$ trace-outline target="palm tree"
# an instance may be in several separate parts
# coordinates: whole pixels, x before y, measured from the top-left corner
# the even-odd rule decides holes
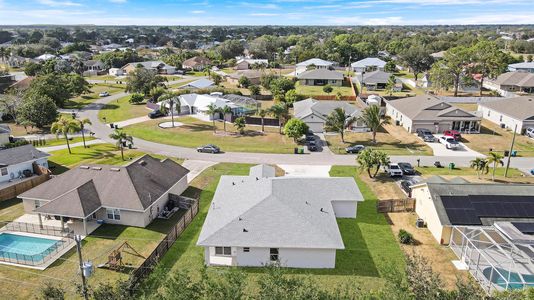
[[[92,125],[91,121],[87,118],[80,120],[76,120],[79,122],[79,126],[81,131],[84,148],[87,148],[86,143],[85,137],[84,133],[85,125]]]
[[[219,109],[212,103],[207,106],[207,114],[211,116],[212,118],[213,123],[213,127],[214,133],[216,133],[215,116],[215,114],[219,112]]]
[[[226,131],[226,119],[225,119],[228,114],[232,114],[232,110],[229,106],[225,105],[220,111],[223,115],[223,123],[225,133]]]
[[[356,160],[358,164],[358,168],[361,170],[366,170],[370,178],[374,178],[378,173],[382,165],[387,165],[390,160],[386,153],[378,150],[374,150],[370,148],[366,148],[358,154]],[[371,174],[371,168],[375,168],[374,174]]]
[[[497,164],[504,165],[504,164],[503,160],[504,156],[498,153],[494,152],[490,152],[487,158],[487,164],[493,164],[492,177],[492,181],[495,181],[495,173],[497,165]]]
[[[473,160],[470,161],[470,167],[476,170],[477,174],[477,176],[480,180],[480,176],[481,172],[484,172],[486,174],[488,173],[489,169],[488,163],[486,159],[478,157]]]
[[[289,113],[289,109],[286,103],[280,103],[274,105],[269,109],[269,113],[274,117],[278,119],[279,123],[279,133],[282,134],[282,127],[284,122],[288,117]]]
[[[259,109],[258,114],[261,118],[262,133],[263,131],[264,133],[264,119],[267,114],[268,114],[268,110],[263,109]]]
[[[362,111],[362,115],[358,119],[365,123],[368,128],[372,131],[372,139],[373,143],[376,143],[376,133],[378,129],[382,126],[386,124],[390,124],[391,117],[387,116],[382,116],[380,112],[380,107],[375,105],[370,105]]]
[[[333,110],[327,118],[325,123],[325,127],[327,131],[337,132],[341,135],[341,139],[343,143],[345,143],[344,138],[344,132],[346,128],[353,124],[356,120],[356,118],[351,116],[346,115],[345,110],[339,107]]]
[[[166,93],[160,97],[160,99],[167,100],[168,100],[170,113],[171,115],[171,120],[172,126],[174,129],[174,111],[173,107],[175,108],[177,113],[180,114],[181,112],[181,103],[176,93],[172,92],[168,92]]]
[[[124,147],[126,142],[128,142],[133,145],[133,137],[124,132],[120,130],[116,129],[114,133],[110,134],[109,137],[117,141],[116,144],[117,147],[120,148],[121,152],[121,157],[123,161],[124,159]]]
[[[78,123],[74,120],[69,118],[62,117],[52,124],[51,128],[51,132],[57,135],[62,134],[65,138],[68,149],[69,154],[72,154],[68,138],[68,134],[70,133],[74,133],[80,131],[80,127]]]

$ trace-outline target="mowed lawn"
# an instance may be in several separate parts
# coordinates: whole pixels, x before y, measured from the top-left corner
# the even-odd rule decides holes
[[[376,211],[376,197],[370,190],[356,175],[355,167],[342,167],[334,166],[330,172],[331,176],[354,177],[366,200],[358,205],[358,215],[356,219],[338,219],[338,223],[344,243],[346,249],[337,251],[335,269],[285,269],[290,276],[299,276],[314,275],[313,279],[324,289],[334,289],[344,284],[349,284],[354,288],[359,287],[366,290],[377,289],[384,285],[383,275],[386,267],[403,268],[404,264],[404,258],[400,248],[384,216]],[[151,289],[157,289],[161,279],[167,277],[169,272],[176,272],[186,270],[192,272],[192,276],[198,276],[204,265],[204,249],[195,245],[197,240],[219,180],[221,175],[247,175],[250,165],[236,164],[219,164],[207,170],[193,181],[189,190],[190,193],[200,193],[200,211],[193,221],[163,258],[158,269],[145,284],[146,292],[150,293]],[[239,268],[247,273],[251,282],[264,272],[264,268]],[[218,272],[226,269],[210,267],[207,272]]]
[[[174,128],[163,129],[157,126],[164,120],[153,120],[125,127],[124,131],[133,136],[141,139],[159,143],[192,148],[211,143],[219,146],[222,151],[264,153],[293,153],[293,150],[296,145],[292,139],[278,133],[278,127],[265,127],[265,133],[261,134],[261,126],[247,126],[245,135],[238,135],[235,128],[231,123],[226,123],[226,134],[222,122],[215,122],[217,129],[217,134],[213,132],[213,122],[205,122],[192,117],[180,117],[175,120],[184,124]]]
[[[499,127],[498,125],[483,119],[482,124],[481,133],[477,134],[462,134],[462,142],[464,142],[466,146],[478,152],[485,154],[489,153],[490,148],[497,152],[503,153],[505,150],[509,150],[510,148],[513,136],[513,132]],[[517,155],[525,157],[534,157],[534,139],[530,138],[526,136],[517,134],[515,139],[514,150],[517,150]]]
[[[129,103],[131,95],[126,96],[118,99],[107,104],[100,110],[98,115],[100,120],[104,121],[105,117],[105,123],[110,123],[127,120],[133,118],[144,116],[148,114],[150,110],[146,108],[146,103],[134,104]]]
[[[346,154],[345,148],[351,145],[361,145],[386,152],[389,155],[432,155],[432,149],[421,140],[414,135],[408,133],[401,128],[389,125],[386,125],[385,128],[381,128],[376,135],[376,143],[372,143],[372,132],[366,132],[361,133],[355,132],[346,132],[344,138],[346,143],[342,143],[340,134],[326,134],[325,136],[330,148],[332,152],[340,154]]]
[[[117,84],[94,84],[91,88],[91,92],[87,94],[83,94],[77,97],[67,100],[64,106],[65,109],[79,109],[95,101],[100,98],[99,94],[103,92],[107,92],[111,95],[124,91],[125,86]]]
[[[316,86],[300,85],[300,83],[296,83],[295,88],[298,94],[306,96],[329,95],[334,96],[338,94],[338,92],[340,92],[342,96],[352,96],[354,95],[350,86],[332,86],[333,90],[332,92],[328,94],[323,91],[323,86]]]

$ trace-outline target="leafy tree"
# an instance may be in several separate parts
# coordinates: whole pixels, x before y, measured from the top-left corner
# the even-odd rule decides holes
[[[84,148],[87,148],[86,143],[84,129],[85,131],[85,125],[92,125],[92,122],[87,118],[83,119],[78,120],[79,125],[82,136],[83,144]]]
[[[344,136],[344,132],[346,128],[352,125],[357,119],[347,114],[343,108],[339,107],[334,109],[327,118],[325,124],[325,130],[332,132],[336,132],[340,134],[342,142],[345,143]]]
[[[290,89],[292,90],[287,91],[284,98],[286,104],[287,103],[289,105],[294,105],[292,104],[300,100],[300,95],[294,89]]]
[[[357,157],[357,162],[360,170],[366,170],[370,178],[374,178],[378,173],[382,165],[387,165],[389,162],[389,158],[385,152],[378,150],[374,150],[370,148],[366,148],[360,152]],[[373,174],[370,173],[373,168],[375,169]]]
[[[417,81],[419,73],[424,72],[430,69],[434,61],[432,56],[430,56],[430,52],[422,46],[415,46],[410,48],[401,54],[401,59],[412,71],[414,75],[416,81]]]
[[[495,175],[496,169],[498,164],[502,166],[504,165],[504,160],[503,162],[504,157],[502,154],[494,152],[490,152],[486,160],[488,165],[491,164],[493,164],[492,176],[492,181],[495,181]]]
[[[271,86],[271,82],[275,80],[275,79],[279,77],[271,73],[266,73],[268,74],[263,74],[260,78],[260,82],[261,86],[265,89],[270,90]]]
[[[66,88],[70,94],[71,97],[80,95],[84,93],[89,93],[90,91],[90,85],[81,75],[77,74],[66,74],[61,77],[65,79],[66,84]]]
[[[109,135],[110,138],[116,140],[116,146],[120,149],[121,153],[121,157],[124,162],[124,149],[125,145],[127,142],[131,144],[133,144],[133,137],[129,135],[123,131],[116,129],[113,133]]]
[[[82,93],[89,91],[89,84],[80,76],[76,74],[58,74],[52,73],[38,76],[31,82],[30,86],[26,92],[28,94],[36,95],[37,97],[44,96],[51,98],[58,107],[63,107],[66,101],[70,98],[81,94]]]
[[[359,119],[365,123],[367,127],[371,130],[372,134],[372,142],[376,144],[376,134],[379,128],[384,125],[390,124],[391,118],[388,116],[382,115],[380,111],[380,107],[375,105],[371,105],[364,109]]]
[[[234,125],[241,135],[243,135],[245,131],[244,131],[246,124],[246,122],[244,117],[239,117],[234,120]]]
[[[221,75],[218,74],[213,72],[211,75],[211,77],[213,81],[216,84],[214,85],[219,85],[221,83],[222,79]]]
[[[42,66],[41,64],[33,62],[26,62],[23,67],[24,73],[28,76],[35,76],[41,72]]]
[[[397,71],[397,68],[395,62],[392,60],[388,60],[390,61],[387,61],[385,66],[384,67],[384,71],[388,72],[393,73]]]
[[[480,41],[472,47],[472,56],[473,64],[471,64],[469,70],[472,75],[477,74],[480,76],[480,96],[482,96],[482,92],[484,80],[486,77],[490,77],[494,78],[506,71],[507,64],[506,59],[506,54],[502,52],[494,42],[486,41]]]
[[[388,92],[390,96],[392,95],[397,82],[397,80],[395,76],[391,74],[386,85],[386,89],[385,87],[386,92]]]
[[[154,71],[143,68],[136,68],[133,72],[129,73],[127,77],[127,85],[126,90],[127,92],[142,93],[146,96],[148,96],[151,90],[156,87],[161,85],[162,83],[166,81],[166,78],[162,76],[156,74]]]
[[[23,103],[23,92],[19,90],[8,90],[6,94],[0,95],[0,111],[5,115],[12,117],[17,124],[17,112],[19,108]]]
[[[259,109],[258,112],[259,117],[260,115],[261,120],[262,132],[264,132],[264,122],[265,116],[270,112],[267,110],[263,109]]]
[[[323,92],[327,93],[325,94],[329,94],[333,91],[333,87],[329,85],[325,85],[323,88]]]
[[[231,116],[232,112],[232,110],[229,106],[225,105],[224,107],[220,109],[220,113],[224,114],[223,115],[223,124],[224,130],[226,133],[226,116],[229,115]]]
[[[29,124],[38,128],[42,128],[45,126],[50,124],[56,120],[57,116],[57,107],[52,99],[45,95],[40,96],[35,94],[26,94],[23,100],[22,105],[18,108],[17,112],[18,118],[21,123]]]
[[[477,174],[477,176],[480,180],[480,174],[483,172],[487,174],[489,171],[489,166],[487,160],[479,157],[478,157],[473,160],[470,161],[470,167],[476,170]]]
[[[65,299],[65,295],[66,293],[63,287],[56,285],[51,282],[45,282],[45,284],[40,290],[39,295],[36,299],[45,300],[61,300]]]
[[[129,63],[142,61],[143,59],[139,56],[137,52],[127,49],[129,50],[123,51],[119,50],[105,53],[95,56],[94,59],[101,60],[107,68],[119,68]]]
[[[453,85],[454,89],[454,96],[458,96],[458,89],[463,77],[465,77],[466,68],[471,61],[472,54],[470,49],[464,46],[458,46],[448,50],[442,59],[434,63],[431,70],[431,81],[439,86],[446,87]]]
[[[249,78],[248,78],[245,76],[241,76],[238,81],[239,86],[244,88],[248,88],[251,83],[250,82]]]
[[[132,94],[129,100],[129,103],[134,104],[139,104],[143,102],[144,101],[144,97],[143,95],[138,93],[133,93],[135,94]]]
[[[279,123],[279,132],[281,135],[282,131],[282,127],[284,123],[289,117],[289,109],[286,103],[280,103],[274,105],[270,108],[269,109],[269,113],[274,117],[278,119]]]
[[[284,126],[284,134],[289,137],[294,139],[295,143],[299,141],[297,140],[309,131],[309,127],[306,123],[301,120],[296,118],[291,118]]]
[[[261,88],[257,85],[251,85],[248,87],[250,92],[251,92],[251,95],[260,95],[261,93]]]
[[[242,44],[237,40],[226,40],[219,45],[216,50],[217,54],[221,56],[222,59],[227,60],[243,54],[244,48]]]
[[[128,286],[129,283],[126,281],[120,281],[114,284],[107,283],[103,283],[99,284],[96,288],[92,289],[91,292],[92,299],[97,300],[113,300],[117,299],[124,300],[131,300],[136,299],[130,293]]]
[[[273,79],[270,83],[269,88],[274,97],[283,101],[286,93],[290,90],[295,89],[295,83],[291,80],[285,77],[279,77],[275,79]]]
[[[57,135],[58,137],[61,133],[65,139],[67,146],[69,154],[72,154],[69,142],[68,134],[72,134],[81,130],[79,121],[66,117],[62,116],[57,121],[53,123],[51,127],[51,131],[52,133]],[[85,138],[84,140],[84,147],[85,145]]]
[[[212,117],[213,126],[213,130],[215,134],[216,133],[215,116],[216,113],[219,113],[219,109],[212,103],[207,106],[207,110],[206,113]]]

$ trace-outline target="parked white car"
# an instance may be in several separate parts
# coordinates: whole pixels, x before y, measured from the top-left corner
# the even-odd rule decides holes
[[[528,127],[525,132],[525,135],[531,138],[534,138],[534,127]]]
[[[390,177],[400,176],[404,175],[403,174],[402,170],[397,163],[390,163],[387,168],[386,171]]]
[[[462,146],[453,138],[455,137],[447,136],[443,136],[439,138],[439,141],[440,143],[445,145],[447,149],[456,150],[460,148]]]

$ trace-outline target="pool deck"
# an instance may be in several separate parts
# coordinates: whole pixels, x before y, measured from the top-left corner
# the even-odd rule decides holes
[[[34,214],[29,214],[27,213],[14,220],[14,222],[28,223],[33,224],[39,225],[39,219],[38,215]],[[65,222],[65,226],[72,230],[76,234],[81,235],[82,239],[86,237],[83,230],[83,224],[80,222],[76,222],[68,221],[70,222]],[[53,219],[47,219],[42,216],[42,225],[49,226],[57,227],[61,227],[61,221]],[[89,234],[95,230],[101,225],[95,221],[87,221],[87,230]]]

